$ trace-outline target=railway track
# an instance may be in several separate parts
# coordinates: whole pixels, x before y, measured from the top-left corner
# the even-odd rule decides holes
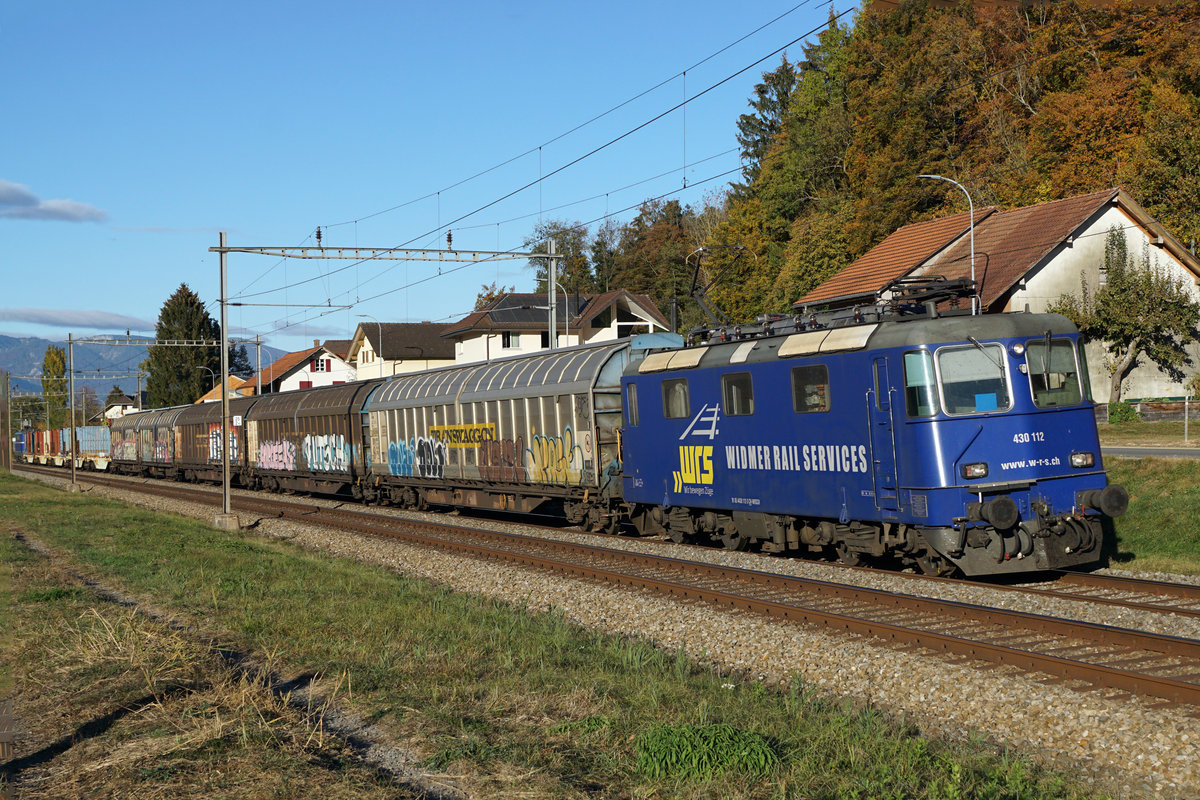
[[[232,505],[240,512],[333,526],[369,535],[389,537],[474,558],[488,558],[592,581],[659,593],[685,601],[763,615],[784,622],[799,622],[883,640],[894,645],[930,650],[963,659],[1016,667],[1051,680],[1078,681],[1087,686],[1114,689],[1200,709],[1200,641],[1128,629],[791,576],[557,540],[370,513],[365,511],[267,497],[236,495]],[[1031,592],[1174,614],[1200,597],[1200,589],[1181,584],[1115,579],[1104,588],[1089,579],[1112,577],[1068,573],[1059,577],[1061,588],[986,585],[1006,591]],[[194,502],[219,503],[217,493],[177,484],[137,482],[138,490]],[[130,489],[128,480],[86,473],[80,480]],[[38,470],[61,478],[60,470]]]

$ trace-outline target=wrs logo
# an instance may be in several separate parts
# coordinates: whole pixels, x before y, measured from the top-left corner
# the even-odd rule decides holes
[[[680,470],[673,472],[675,492],[680,492],[685,484],[712,484],[714,475],[712,462],[713,452],[713,446],[679,446],[680,464]]]

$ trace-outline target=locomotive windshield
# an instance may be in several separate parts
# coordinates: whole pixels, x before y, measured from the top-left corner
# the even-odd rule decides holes
[[[1040,408],[1077,405],[1083,401],[1084,397],[1081,387],[1080,374],[1076,363],[1074,346],[1069,339],[1050,339],[1049,344],[1049,358],[1047,358],[1047,339],[1028,341],[1026,348],[1026,358],[1029,379],[1035,405]]]
[[[1006,353],[1000,345],[973,342],[971,346],[944,348],[937,352],[938,367],[946,413],[954,415],[984,413],[1007,410],[1011,407],[1011,395],[1004,366]]]

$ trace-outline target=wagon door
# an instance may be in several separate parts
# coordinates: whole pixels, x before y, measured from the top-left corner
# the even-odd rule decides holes
[[[899,511],[898,484],[897,478],[894,425],[892,411],[892,392],[888,374],[888,358],[882,357],[873,360],[873,386],[867,395],[870,423],[870,439],[872,455],[873,482],[876,508],[882,512],[884,517],[895,516],[887,512]]]

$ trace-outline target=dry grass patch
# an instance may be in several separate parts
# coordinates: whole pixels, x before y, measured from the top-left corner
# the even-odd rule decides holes
[[[322,723],[324,708],[297,707],[270,687],[271,663],[252,669],[233,666],[202,642],[134,610],[102,601],[73,577],[6,536],[6,562],[12,573],[8,609],[10,644],[2,658],[18,723],[16,759],[10,766],[14,787],[22,798],[82,798],[135,795],[140,798],[394,797],[407,795],[363,767],[339,739],[328,735]],[[331,701],[344,677],[325,681]]]

